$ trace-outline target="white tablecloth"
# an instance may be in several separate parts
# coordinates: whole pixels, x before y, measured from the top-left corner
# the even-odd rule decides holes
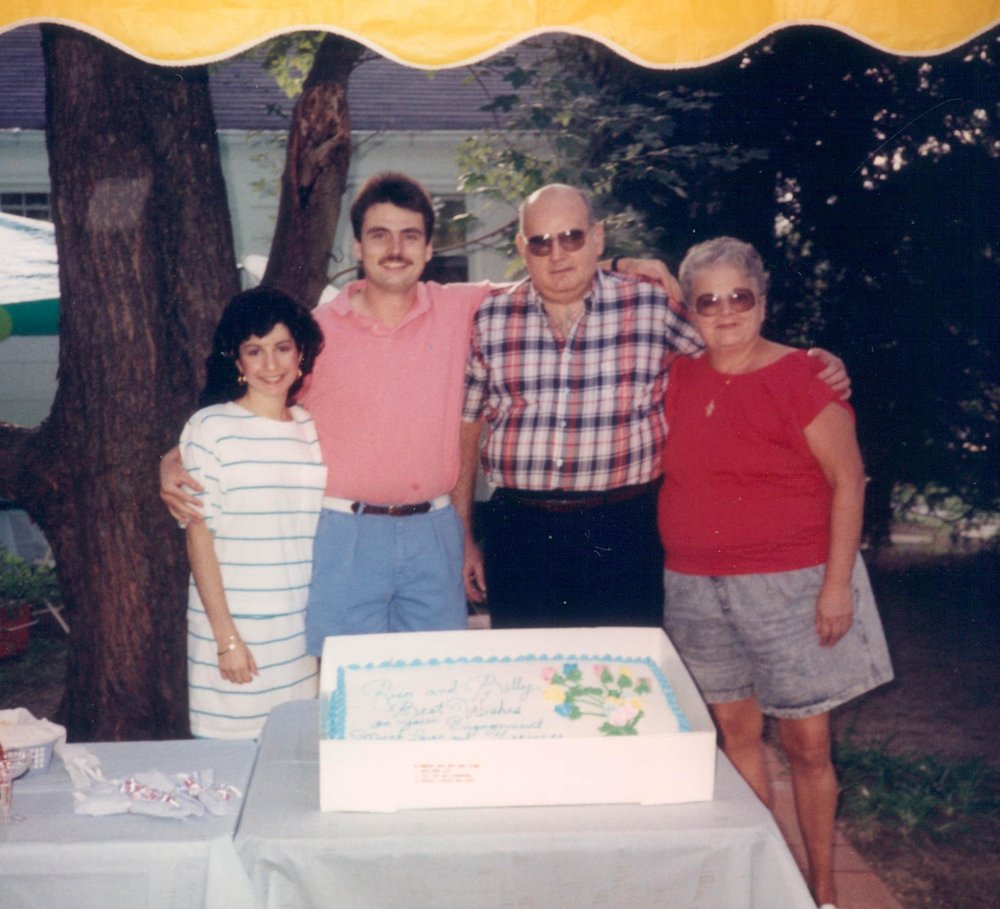
[[[168,819],[135,815],[87,816],[73,813],[72,785],[60,759],[55,756],[47,773],[26,776],[14,784],[14,812],[27,818],[21,823],[0,827],[0,906],[6,909],[243,909],[252,905],[249,884],[234,848],[233,836],[239,816]],[[115,780],[153,769],[171,773],[212,769],[217,781],[232,784],[245,793],[256,754],[256,743],[197,740],[130,743],[85,744],[99,759],[106,778]]]
[[[315,700],[286,703],[272,712],[261,741],[258,759],[236,839],[238,851],[250,876],[259,907],[297,909],[332,907],[339,909],[437,909],[593,907],[603,909],[665,909],[813,909],[815,905],[772,818],[721,754],[713,802],[665,806],[622,805],[405,811],[395,814],[323,813],[318,810],[318,720]]]

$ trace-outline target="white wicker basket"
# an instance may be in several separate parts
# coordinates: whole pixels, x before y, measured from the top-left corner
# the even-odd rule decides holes
[[[28,773],[46,773],[50,764],[55,744],[66,735],[64,728],[45,719],[36,719],[30,711],[24,708],[0,710],[0,741],[6,752],[26,755],[32,761]]]
[[[29,758],[31,763],[26,775],[43,773],[48,770],[51,760],[56,739],[40,745],[28,747],[7,749],[6,754],[10,757],[17,755],[23,755]]]

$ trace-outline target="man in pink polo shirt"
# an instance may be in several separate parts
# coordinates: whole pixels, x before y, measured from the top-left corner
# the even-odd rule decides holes
[[[464,377],[473,315],[490,285],[420,283],[419,277],[432,255],[433,208],[426,190],[408,177],[390,173],[374,176],[362,187],[351,208],[355,256],[364,268],[365,279],[351,283],[332,300],[313,311],[327,342],[301,400],[315,418],[329,476],[314,549],[314,569],[307,614],[308,652],[319,654],[326,635],[375,632],[456,629],[467,627],[467,608],[462,579],[464,530],[448,494],[456,484],[459,470],[459,433]]]

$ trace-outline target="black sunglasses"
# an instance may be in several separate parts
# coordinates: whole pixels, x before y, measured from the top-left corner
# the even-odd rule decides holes
[[[722,296],[715,294],[703,294],[696,298],[693,308],[699,315],[709,317],[719,314],[722,310],[724,301],[728,303],[732,312],[745,312],[750,310],[756,305],[757,299],[753,291],[747,288],[735,288],[727,294]]]
[[[579,250],[583,247],[587,234],[587,230],[581,229],[571,229],[555,234],[545,234],[532,236],[526,239],[526,248],[531,255],[539,257],[549,256],[553,249],[554,245],[557,241],[561,249],[566,252],[574,252]]]

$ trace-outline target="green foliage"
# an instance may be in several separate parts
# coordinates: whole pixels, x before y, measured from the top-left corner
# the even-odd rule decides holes
[[[54,570],[46,566],[33,566],[25,560],[14,555],[0,548],[0,604],[26,602],[37,604],[47,601],[57,603],[61,597],[59,587]]]
[[[963,537],[971,537],[995,545],[1000,541],[1000,512],[978,510],[954,491],[952,487],[940,483],[930,482],[921,487],[911,483],[898,484],[893,492],[892,509],[894,520],[899,523],[920,526],[935,532],[944,531],[952,544]]]
[[[595,212],[613,232],[614,248],[621,253],[638,252],[657,246],[661,230],[638,215],[634,203],[641,198],[645,205],[670,205],[689,198],[691,184],[700,172],[716,170],[732,173],[751,161],[765,158],[764,151],[695,138],[678,140],[678,119],[710,113],[714,99],[711,93],[682,88],[648,88],[623,84],[626,73],[617,57],[607,49],[577,37],[558,40],[524,45],[518,52],[495,58],[475,68],[481,73],[488,69],[508,83],[513,91],[496,96],[485,108],[498,114],[498,128],[464,141],[458,153],[462,187],[466,192],[486,194],[516,204],[544,184],[561,182],[585,188],[593,198]]]
[[[265,70],[270,73],[284,93],[290,98],[295,98],[301,94],[304,83],[311,69],[317,51],[324,36],[324,32],[294,32],[274,38],[264,44],[260,50],[255,49],[252,54],[260,57]]]
[[[950,761],[928,756],[894,754],[877,744],[862,746],[846,742],[836,745],[834,757],[841,789],[839,813],[859,829],[879,827],[898,837],[927,836],[933,838],[946,837],[960,831],[977,817],[995,812],[1000,796],[1000,773],[983,760]]]

